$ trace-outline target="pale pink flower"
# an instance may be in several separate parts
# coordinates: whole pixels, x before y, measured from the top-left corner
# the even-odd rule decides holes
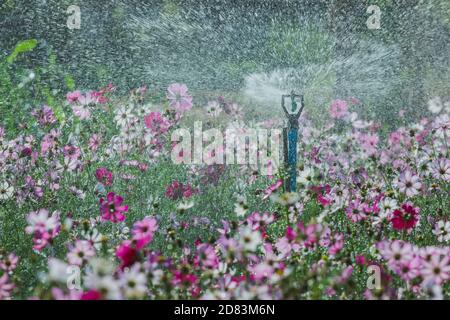
[[[406,170],[406,171],[402,173],[398,179],[397,183],[397,187],[398,187],[400,192],[404,193],[408,197],[412,197],[419,194],[419,192],[422,186],[419,176],[409,170]]]
[[[424,283],[433,283],[437,285],[441,285],[445,281],[447,281],[450,277],[450,271],[449,256],[443,256],[435,254],[437,255],[433,255],[429,261],[423,261],[423,269],[421,270],[421,274],[424,279]]]
[[[332,118],[337,119],[341,119],[348,115],[349,111],[348,110],[348,105],[346,101],[337,99],[332,102],[331,106],[329,111]]]
[[[185,84],[173,83],[168,87],[167,92],[167,98],[169,101],[170,106],[174,109],[179,112],[183,112],[187,111],[191,109],[193,104],[192,101],[192,96],[189,95],[187,86]]]
[[[76,265],[80,266],[82,265],[92,257],[95,256],[95,250],[91,243],[89,241],[85,240],[76,240],[75,244],[67,255],[68,262],[72,265]]]

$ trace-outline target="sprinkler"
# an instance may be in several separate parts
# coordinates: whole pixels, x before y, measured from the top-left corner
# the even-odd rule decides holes
[[[288,172],[289,177],[285,182],[285,190],[288,192],[295,192],[297,185],[296,181],[297,151],[298,131],[299,127],[298,120],[304,108],[304,99],[303,95],[297,95],[292,90],[290,95],[282,95],[282,102],[281,104],[288,120],[288,125],[283,130],[284,162]],[[290,98],[291,102],[291,107],[289,111],[286,107],[285,100],[286,98]],[[300,109],[298,106],[298,97],[300,100]]]

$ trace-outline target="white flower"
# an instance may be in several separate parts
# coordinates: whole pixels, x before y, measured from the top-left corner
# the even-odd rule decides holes
[[[406,194],[407,197],[411,197],[419,194],[419,190],[421,189],[422,185],[420,181],[420,177],[408,170],[405,171],[405,172],[401,174],[397,182],[397,186],[402,193]]]
[[[182,212],[187,210],[193,207],[194,206],[194,202],[192,201],[184,201],[180,203],[177,208],[179,211],[183,211]]]
[[[261,235],[259,231],[253,231],[251,228],[247,227],[243,227],[239,229],[240,243],[242,246],[244,250],[248,251],[255,252],[260,244],[262,243],[262,239]]]
[[[284,193],[280,195],[274,194],[272,194],[270,198],[271,200],[284,206],[289,206],[294,204],[300,200],[300,197],[298,193],[290,192],[292,193]]]
[[[121,275],[120,282],[124,292],[125,297],[129,299],[138,299],[144,297],[147,291],[146,282],[146,275],[141,271],[141,267],[139,264],[135,264],[130,268],[126,268]]]
[[[380,203],[380,216],[384,216],[388,217],[394,210],[398,208],[398,204],[397,200],[392,198],[386,197]]]
[[[111,276],[105,276],[107,277],[98,278],[98,280],[94,289],[95,289],[102,294],[102,297],[108,300],[120,300],[121,298],[120,286],[118,282]]]
[[[315,176],[315,173],[313,168],[305,168],[304,170],[300,171],[299,175],[297,178],[297,182],[302,184],[306,186],[310,185],[312,183]]]
[[[441,220],[436,223],[432,232],[436,235],[439,242],[448,242],[450,239],[450,221],[445,221]]]
[[[0,184],[0,201],[3,200],[7,200],[11,198],[13,196],[14,192],[14,188],[8,184],[9,183],[5,181],[1,183]]]
[[[66,283],[67,280],[70,274],[68,271],[69,269],[69,265],[63,261],[55,258],[50,258],[48,261],[48,280],[62,283]]]
[[[450,181],[450,160],[448,159],[438,159],[433,162],[431,167],[431,171],[434,179],[441,179],[448,182]]]
[[[205,109],[206,109],[207,114],[211,116],[212,117],[218,117],[220,114],[222,110],[219,103],[216,101],[209,101]]]
[[[440,113],[443,108],[443,105],[440,97],[436,97],[428,101],[428,109],[431,113],[436,114]]]
[[[237,197],[237,201],[235,204],[235,209],[234,211],[238,217],[242,217],[243,216],[247,213],[248,209],[248,207],[246,203],[246,198],[243,196],[239,196]]]
[[[119,108],[121,109],[116,110],[114,120],[115,120],[117,125],[121,127],[123,127],[128,124],[130,120],[134,118],[133,113],[132,115],[131,109],[126,107]]]
[[[82,231],[82,233],[81,234],[83,238],[91,243],[96,250],[100,250],[101,248],[102,243],[103,239],[103,235],[95,228],[93,228],[86,231]]]

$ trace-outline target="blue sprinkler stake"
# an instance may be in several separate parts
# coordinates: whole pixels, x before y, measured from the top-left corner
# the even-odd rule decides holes
[[[287,192],[295,192],[297,185],[297,176],[296,172],[297,162],[297,152],[298,132],[299,126],[298,121],[304,107],[304,99],[303,95],[297,95],[292,91],[290,95],[282,95],[282,107],[288,120],[288,127],[283,129],[284,160],[289,176],[285,184],[285,188]],[[285,98],[291,98],[291,109],[289,112],[285,105]],[[298,109],[296,98],[300,98],[301,105]]]

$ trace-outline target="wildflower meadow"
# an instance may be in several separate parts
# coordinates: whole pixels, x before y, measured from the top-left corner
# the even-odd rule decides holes
[[[248,79],[246,92],[230,88],[202,90],[203,83],[183,76],[187,69],[174,57],[171,79],[160,68],[131,88],[126,87],[122,78],[111,76],[108,81],[82,82],[63,67],[65,58],[50,50],[41,53],[47,44],[40,40],[23,38],[5,50],[0,59],[0,299],[109,300],[135,299],[142,300],[183,299],[191,300],[274,299],[340,300],[345,299],[450,299],[450,101],[443,91],[429,91],[419,106],[418,100],[395,104],[384,109],[374,107],[369,97],[352,90],[351,82],[345,94],[322,90],[336,77],[327,74],[319,87],[286,86],[275,90],[270,84],[277,75],[261,77],[250,62],[231,66],[226,76],[241,76],[238,71],[253,70],[254,76]],[[295,129],[295,151],[294,172],[286,166],[282,156],[287,152],[282,130],[288,125],[280,105],[281,96],[292,90],[305,95],[303,112],[291,127]],[[188,33],[197,27],[179,23],[181,5],[165,6],[160,31],[169,32],[172,22]],[[275,97],[267,106],[242,97],[257,89]],[[288,62],[292,44],[287,44],[288,51],[269,51]],[[48,64],[34,67],[37,52],[47,56]],[[316,34],[305,43],[314,46],[314,41],[325,41]],[[250,137],[255,131],[258,139],[252,144]],[[284,34],[278,38],[287,43],[290,38]]]

